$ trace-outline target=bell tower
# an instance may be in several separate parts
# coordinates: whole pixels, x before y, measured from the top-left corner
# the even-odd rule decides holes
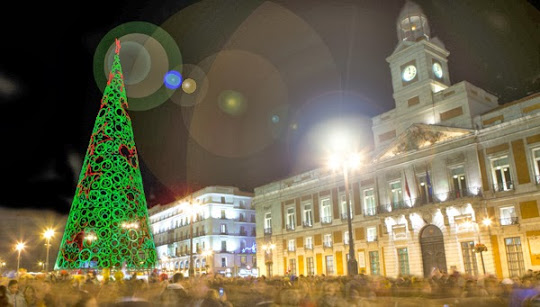
[[[397,19],[396,26],[398,41],[397,47],[391,55],[386,59],[390,66],[394,96],[397,111],[416,105],[423,105],[432,103],[431,95],[450,86],[450,80],[448,71],[447,60],[449,53],[439,39],[431,37],[429,22],[419,5],[407,0]]]

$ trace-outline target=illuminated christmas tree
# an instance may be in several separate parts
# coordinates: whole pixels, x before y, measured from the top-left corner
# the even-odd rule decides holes
[[[148,212],[130,118],[127,111],[127,99],[119,56],[120,44],[116,39],[116,48],[112,67],[92,133],[68,218],[56,263],[55,269],[105,268],[116,269],[124,268],[136,270],[153,268],[157,260],[155,246],[149,226]]]

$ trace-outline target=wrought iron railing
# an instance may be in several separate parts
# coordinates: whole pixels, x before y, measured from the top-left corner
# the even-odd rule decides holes
[[[501,226],[514,225],[518,224],[518,217],[506,217],[504,218],[500,218],[500,222],[499,220]]]
[[[303,223],[303,227],[313,227],[313,223],[310,221],[304,221]]]
[[[493,186],[493,190],[496,192],[500,192],[514,190],[514,185],[512,181],[506,181],[508,182],[500,183],[494,183]]]
[[[332,222],[332,217],[330,216],[324,216],[326,217],[321,217],[321,224],[331,224]]]
[[[272,228],[264,228],[264,235],[271,235],[272,233]]]
[[[291,231],[295,229],[295,225],[293,224],[286,224],[286,230]]]

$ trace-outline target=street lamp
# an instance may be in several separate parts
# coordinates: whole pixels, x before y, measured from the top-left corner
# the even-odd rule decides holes
[[[272,252],[275,248],[276,247],[274,243],[270,242],[267,243],[262,245],[262,250],[264,251],[265,259],[265,265],[266,263],[268,277],[272,277],[272,271],[273,257]]]
[[[19,273],[20,268],[20,264],[21,252],[25,247],[25,243],[21,242],[17,242],[15,248],[18,252],[17,263],[17,278],[20,278],[20,271]]]
[[[345,198],[347,210],[347,221],[348,227],[349,247],[348,274],[350,276],[354,276],[358,274],[358,264],[355,258],[354,243],[352,228],[352,210],[350,201],[349,182],[349,171],[354,168],[358,167],[360,161],[360,157],[358,153],[351,153],[347,154],[334,154],[330,157],[329,162],[329,167],[335,170],[341,168],[344,176],[345,192]]]
[[[190,225],[190,241],[189,264],[188,275],[190,276],[194,276],[195,272],[193,262],[193,228],[194,216],[196,215],[198,207],[197,208],[198,204],[192,200],[191,201],[183,203],[183,206],[188,215],[190,219],[189,223]]]
[[[50,228],[47,228],[43,235],[46,240],[46,255],[45,270],[46,274],[49,270],[49,253],[51,244],[50,243],[51,238],[54,236],[54,229]]]
[[[45,263],[43,261],[39,261],[41,262],[38,262],[38,264],[43,272],[45,269]]]

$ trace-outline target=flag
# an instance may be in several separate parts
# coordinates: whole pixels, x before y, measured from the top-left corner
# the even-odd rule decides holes
[[[432,195],[432,188],[428,170],[426,167],[426,185],[427,183],[429,197],[433,196]]]
[[[405,173],[405,190],[407,195],[410,200],[411,198],[411,196],[409,187],[406,175]]]

